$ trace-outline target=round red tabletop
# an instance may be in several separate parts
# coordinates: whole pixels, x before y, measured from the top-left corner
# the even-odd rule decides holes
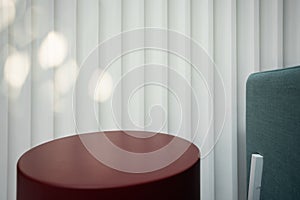
[[[154,134],[149,132],[127,131],[109,131],[94,133],[82,134],[54,140],[36,147],[23,154],[19,160],[17,166],[17,200],[58,200],[62,199],[83,200],[105,199],[114,200],[118,199],[127,200],[127,199],[162,200],[170,199],[175,200],[200,200],[200,167],[199,150],[195,145],[183,139],[165,134]]]

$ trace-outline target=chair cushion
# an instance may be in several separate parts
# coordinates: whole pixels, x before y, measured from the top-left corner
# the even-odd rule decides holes
[[[300,66],[279,70],[257,73],[250,75],[247,82],[246,103],[246,124],[247,156],[247,163],[248,183],[249,181],[249,176],[251,156],[252,153],[258,153],[264,156],[264,163],[262,180],[261,197],[262,200],[271,200],[275,199],[282,200],[293,200],[300,199]]]

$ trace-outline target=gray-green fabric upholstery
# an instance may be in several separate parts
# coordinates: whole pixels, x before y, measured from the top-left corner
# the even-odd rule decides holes
[[[247,150],[247,163],[248,183],[249,181],[250,162],[252,153],[258,153],[264,156],[264,161],[262,181],[261,196],[261,200],[300,200],[300,66],[296,67],[279,70],[271,71],[252,74],[248,79],[247,83],[246,102],[246,128]]]

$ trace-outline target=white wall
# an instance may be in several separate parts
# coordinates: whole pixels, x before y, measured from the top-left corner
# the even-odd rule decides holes
[[[300,4],[298,0],[156,0],[123,1],[119,0],[40,0],[12,1],[0,1],[0,139],[0,199],[15,199],[15,170],[16,162],[20,155],[31,147],[46,141],[80,132],[96,131],[100,127],[95,119],[97,115],[102,128],[108,130],[120,128],[115,124],[110,104],[111,96],[103,102],[95,104],[95,110],[86,109],[94,100],[88,92],[84,84],[90,80],[91,76],[82,76],[78,81],[73,93],[74,81],[82,63],[93,49],[100,43],[121,32],[143,27],[155,27],[173,30],[184,34],[199,43],[216,64],[216,68],[208,67],[201,71],[211,91],[213,102],[205,91],[205,86],[191,65],[177,56],[165,52],[153,50],[141,50],[123,56],[116,60],[108,72],[112,78],[112,85],[116,86],[118,80],[127,72],[143,64],[153,63],[167,65],[183,77],[194,89],[199,102],[192,99],[192,92],[188,86],[184,86],[185,95],[181,100],[182,108],[183,130],[181,136],[188,138],[196,128],[194,121],[197,117],[193,108],[198,102],[201,113],[200,130],[210,130],[205,145],[201,146],[203,135],[195,140],[204,153],[218,140],[216,147],[201,162],[201,200],[217,199],[240,200],[246,199],[246,187],[245,86],[248,75],[253,72],[292,66],[300,64]],[[121,81],[122,90],[115,91],[119,97],[115,106],[119,116],[118,120],[122,129],[133,129],[131,122],[126,113],[128,109],[133,122],[143,127],[150,122],[149,113],[153,104],[161,106],[165,112],[154,113],[155,123],[144,129],[155,130],[162,128],[163,132],[176,133],[180,119],[178,106],[172,94],[161,88],[155,87],[144,87],[137,93],[129,104],[121,98],[132,93],[128,89],[131,84],[150,80],[157,76],[161,84],[177,87],[176,78],[163,68],[153,73],[145,67],[133,81]],[[192,61],[197,59],[186,42],[184,51]],[[131,43],[123,39],[117,44],[121,50]],[[226,110],[226,119],[221,135],[218,134],[221,129],[224,106]],[[94,65],[101,65],[103,54],[95,56]],[[219,73],[224,81],[225,93],[219,80]],[[213,119],[213,126],[209,129],[209,119]],[[28,72],[18,66],[29,66]],[[47,46],[47,37],[54,48]],[[17,71],[8,73],[15,66]],[[66,52],[56,52],[65,48]],[[74,114],[78,123],[74,124]],[[52,67],[53,61],[59,61]],[[160,41],[166,42],[169,46],[171,41]],[[166,124],[161,123],[166,119]]]

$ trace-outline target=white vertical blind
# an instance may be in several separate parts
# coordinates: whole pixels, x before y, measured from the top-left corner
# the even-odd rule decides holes
[[[8,175],[8,105],[9,101],[7,96],[8,86],[7,82],[5,81],[4,80],[4,67],[5,61],[9,52],[8,49],[8,30],[1,30],[0,28],[0,49],[1,47],[0,54],[0,67],[1,65],[0,76],[1,80],[0,85],[0,120],[0,175],[0,199],[7,199],[7,191],[8,187],[7,184],[8,178],[7,173]],[[2,12],[0,14],[0,18],[3,19],[7,19],[9,14],[10,13]],[[4,6],[4,2],[2,1],[1,0],[0,5],[2,7]]]
[[[299,38],[300,32],[300,20],[298,20],[300,17],[300,1],[296,0],[291,0],[287,1],[284,1],[283,12],[284,19],[283,24],[284,36],[283,43],[283,47],[284,51],[283,54],[284,66],[292,66],[299,65],[300,61],[300,36]]]
[[[75,132],[75,127],[73,117],[73,108],[71,103],[73,95],[72,87],[74,82],[76,78],[76,74],[78,69],[78,64],[76,60],[76,19],[76,13],[77,7],[76,1],[70,0],[61,1],[57,0],[55,2],[55,12],[54,16],[55,24],[55,31],[65,36],[67,47],[67,52],[63,63],[56,67],[54,71],[54,110],[55,114],[54,119],[55,128],[54,132],[56,138],[64,136],[71,134]]]
[[[122,30],[122,0],[112,0],[110,1],[102,0],[99,1],[100,5],[99,10],[99,44],[101,44],[113,36],[119,34]],[[101,102],[99,105],[99,122],[100,128],[107,130],[108,129],[118,129],[121,124],[121,117],[120,119],[121,111],[121,98],[118,99],[118,97],[121,97],[121,91],[116,89],[114,92],[114,95],[118,96],[116,101],[117,103],[113,105],[116,106],[116,112],[114,113],[111,108],[110,102],[111,98],[107,101]],[[121,78],[122,68],[121,69],[122,62],[122,58],[118,58],[114,63],[107,67],[107,74],[112,77],[113,83],[113,87],[117,86],[118,82]],[[107,55],[99,55],[100,64],[103,57]],[[122,49],[122,45],[120,41],[118,49]],[[115,124],[114,119],[115,115],[117,122],[120,124]]]
[[[79,66],[82,66],[90,53],[97,46],[99,42],[99,0],[91,0],[87,1],[83,0],[77,0],[77,36],[76,43],[77,41],[76,49],[77,61]],[[89,71],[82,74],[82,78],[77,81],[75,93],[76,93],[76,103],[75,109],[76,115],[75,119],[77,128],[79,132],[89,132],[94,131],[98,129],[98,125],[95,119],[95,114],[93,110],[86,107],[92,103],[93,101],[94,94],[85,87],[90,82],[88,81],[92,78],[88,75],[98,73],[95,71]],[[93,67],[87,68],[85,70],[96,70],[99,63],[98,55],[96,55],[92,62],[87,64],[93,64]],[[95,113],[98,113],[98,109],[96,109]]]
[[[178,102],[173,95],[169,92],[168,100],[168,104],[169,108],[168,113],[168,129],[169,133],[178,134],[183,137],[187,139],[192,139],[191,130],[191,91],[187,84],[184,88],[184,98]],[[168,16],[168,27],[170,30],[178,32],[185,35],[189,37],[191,36],[191,0],[172,0],[168,2],[169,9]],[[168,54],[168,64],[169,68],[173,70],[180,76],[189,84],[191,83],[191,67],[189,63],[176,55],[172,54]],[[186,43],[182,44],[182,48],[183,48],[188,60],[190,60],[190,44]],[[171,75],[169,75],[168,78],[169,87],[172,88],[176,87],[177,82],[176,81],[177,79]],[[178,42],[182,42],[180,41],[168,41],[173,43]],[[182,132],[176,133],[182,128]],[[183,114],[177,114],[181,112]]]
[[[122,125],[123,129],[138,129],[142,130],[144,126],[144,88],[138,89],[133,86],[139,86],[144,80],[144,70],[140,70],[135,79],[134,80],[122,79],[122,96],[125,100],[122,100]],[[122,31],[128,31],[144,27],[144,0],[123,0],[122,3]],[[134,69],[144,65],[144,50],[135,50],[122,56],[122,76],[126,76],[126,73],[130,73],[130,71]],[[127,49],[134,40],[144,40],[144,38],[122,38],[122,48]],[[135,92],[128,88],[133,88],[137,89]]]
[[[31,0],[21,1],[8,0],[0,2],[0,111],[0,199],[15,200],[16,162],[20,155],[31,147],[55,138],[73,134],[77,127],[79,132],[97,131],[99,127],[103,129],[131,129],[146,126],[145,130],[161,130],[173,134],[179,129],[181,116],[183,126],[180,136],[189,138],[195,129],[193,106],[198,103],[200,110],[200,131],[208,130],[209,120],[212,116],[214,126],[210,131],[205,145],[201,147],[203,140],[202,135],[195,141],[204,153],[218,139],[216,147],[201,163],[201,199],[207,200],[214,199],[245,200],[246,196],[245,119],[245,84],[248,75],[252,72],[297,65],[300,61],[300,26],[299,22],[300,4],[298,0],[255,0],[251,1],[243,0],[155,0],[151,1],[129,0],[114,0],[108,1],[100,0]],[[91,78],[89,75],[97,72],[92,71],[81,76],[78,80],[73,94],[74,79],[81,66],[90,53],[98,44],[119,33],[143,27],[154,27],[173,30],[190,37],[201,45],[216,64],[216,68],[206,68],[202,73],[212,91],[213,102],[211,102],[205,86],[189,63],[173,54],[158,50],[136,50],[120,57],[109,67],[107,73],[115,86],[122,76],[144,64],[153,64],[168,65],[169,72],[162,67],[155,72],[146,67],[142,69],[134,80],[121,82],[121,91],[114,91],[118,97],[115,105],[117,112],[114,114],[110,104],[111,96],[104,100],[98,98],[85,87]],[[122,98],[132,94],[131,85],[138,85],[154,77],[163,85],[178,87],[177,78],[169,70],[174,70],[192,85],[200,102],[192,100],[190,87],[185,86],[185,96],[180,102],[183,113],[180,117],[180,106],[173,95],[164,88],[155,86],[145,86],[136,91],[130,99]],[[225,126],[219,138],[218,132],[224,104],[227,112]],[[86,64],[94,65],[93,70],[99,67],[105,54],[99,54],[94,61]],[[223,89],[217,79],[219,71],[222,76],[226,91],[226,99],[222,99]],[[134,41],[123,38],[119,45],[119,49],[125,48]],[[189,58],[192,53],[188,43],[182,46]],[[134,39],[147,42],[147,34],[143,37]],[[160,106],[163,110],[156,112],[154,105]],[[92,102],[96,109],[87,109]],[[117,119],[119,125],[115,124],[113,113]],[[99,125],[95,119],[95,114],[99,119]],[[78,123],[74,123],[73,113]],[[210,111],[210,103],[214,105]]]
[[[236,1],[232,0],[214,0],[214,60],[219,71],[223,79],[226,94],[225,99],[222,96],[222,91],[219,85],[215,84],[214,98],[215,102],[215,125],[221,124],[223,108],[226,108],[226,120],[221,135],[215,148],[215,194],[215,199],[237,199],[237,132],[236,128],[237,118],[236,85],[237,70],[236,61]],[[218,130],[215,130],[215,134],[218,134]]]
[[[16,18],[14,23],[9,28],[8,43],[12,46],[9,50],[9,55],[6,60],[4,73],[12,69],[10,78],[14,78],[12,74],[18,75],[19,81],[22,80],[22,91],[17,87],[21,82],[16,85],[14,81],[9,82],[8,89],[9,102],[8,105],[8,167],[7,175],[8,174],[7,180],[8,186],[8,199],[16,199],[16,191],[15,187],[16,183],[15,172],[17,159],[21,154],[31,146],[31,104],[31,73],[29,68],[31,64],[30,54],[31,56],[31,45],[22,43],[23,42],[18,34],[22,25],[22,16],[25,9],[26,5],[20,5],[19,9],[23,11],[16,13]],[[15,71],[18,65],[22,65],[24,69],[17,72]],[[27,26],[31,27],[30,22]]]
[[[245,96],[246,92],[246,82],[247,78],[250,73],[259,71],[260,50],[259,43],[259,0],[250,1],[246,0],[238,1],[237,8],[237,40],[238,60],[237,64],[238,80],[237,94],[238,100],[238,142],[239,178],[239,195],[238,199],[246,199],[247,189],[246,178],[247,180],[246,167],[246,136],[245,117],[246,100]]]
[[[192,68],[191,79],[193,87],[197,97],[199,98],[200,102],[192,102],[192,107],[196,104],[198,104],[200,112],[199,127],[200,136],[196,138],[196,143],[201,147],[202,151],[202,156],[207,156],[201,160],[201,191],[206,191],[201,193],[201,199],[214,199],[214,153],[213,151],[208,154],[211,148],[214,144],[214,133],[213,127],[210,127],[210,119],[213,119],[213,110],[210,110],[210,97],[205,84],[204,85],[204,81],[207,81],[208,88],[213,88],[214,74],[214,69],[210,67],[203,67],[201,71],[203,78],[201,78],[194,68]],[[211,58],[213,58],[213,41],[214,37],[213,30],[213,1],[207,0],[191,0],[191,38],[200,44]],[[192,132],[196,131],[197,124],[192,120]],[[196,118],[197,118],[196,113],[192,111],[192,119]],[[206,133],[208,138],[204,141]],[[192,63],[195,58],[191,57]],[[212,96],[214,91],[210,91]]]
[[[149,85],[144,88],[145,92],[145,130],[152,131],[168,132],[168,93],[167,89],[156,85]],[[168,29],[168,6],[167,1],[154,0],[152,1],[145,1],[145,27],[155,27],[163,29]],[[148,65],[154,64],[159,65],[168,65],[168,56],[167,52],[159,50],[155,50],[147,49],[145,52],[145,64]],[[149,82],[155,78],[155,77],[159,76],[159,83],[165,86],[168,84],[168,73],[166,68],[162,67],[158,68],[154,71],[150,70],[145,67],[145,82]],[[145,42],[154,38],[149,38],[145,34]],[[158,38],[161,45],[162,45],[166,42]]]
[[[31,123],[31,139],[32,145],[36,145],[48,140],[53,139],[54,133],[54,108],[53,110],[54,102],[54,71],[52,65],[49,61],[48,56],[50,57],[55,53],[53,48],[48,48],[51,38],[50,38],[54,30],[54,2],[51,0],[43,0],[41,1],[33,0],[31,12],[32,30],[33,43],[32,44],[32,71],[31,69],[32,77],[32,106]],[[39,121],[39,123],[34,123],[35,121]],[[39,62],[42,58],[43,62]]]
[[[283,68],[283,0],[261,0],[260,3],[260,44],[261,50],[260,55],[261,53],[260,62],[261,70],[268,70],[276,68]]]

